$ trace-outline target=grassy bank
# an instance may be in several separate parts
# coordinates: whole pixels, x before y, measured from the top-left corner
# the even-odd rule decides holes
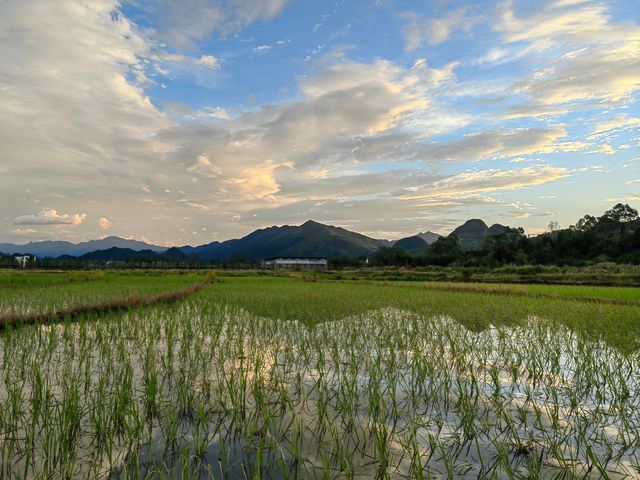
[[[181,272],[49,272],[28,272],[0,271],[0,319],[50,317],[57,315],[61,312],[73,312],[94,306],[121,303],[125,301],[142,301],[168,292],[181,290],[204,281],[208,274],[204,272],[200,274],[185,274]]]

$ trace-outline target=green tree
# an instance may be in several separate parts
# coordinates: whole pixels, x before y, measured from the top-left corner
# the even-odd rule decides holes
[[[621,237],[628,231],[631,224],[638,222],[638,211],[627,204],[618,203],[611,209],[606,211],[599,219],[599,223],[604,224],[617,231],[618,235]]]
[[[593,229],[597,224],[597,219],[593,216],[587,214],[577,222],[575,226],[571,228],[581,231],[587,231]]]
[[[423,256],[423,260],[426,264],[439,265],[443,266],[448,265],[462,258],[464,254],[457,236],[453,234],[446,237],[440,237],[438,240],[428,247]]]
[[[491,262],[498,265],[523,262],[523,256],[525,248],[526,237],[522,228],[515,228],[505,227],[504,231],[497,235],[491,235],[486,240],[483,249],[487,252]]]

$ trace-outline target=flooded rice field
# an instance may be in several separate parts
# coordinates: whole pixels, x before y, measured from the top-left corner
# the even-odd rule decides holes
[[[397,309],[381,309],[310,327],[297,322],[260,318],[245,311],[192,299],[178,306],[142,309],[96,321],[21,328],[0,336],[0,478],[11,478],[413,478],[639,478],[640,469],[640,355],[627,354],[531,316],[519,327],[500,326],[473,333],[449,317],[421,315]]]

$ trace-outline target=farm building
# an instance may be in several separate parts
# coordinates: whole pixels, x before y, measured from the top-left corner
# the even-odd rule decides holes
[[[35,261],[35,257],[32,257],[28,255],[23,255],[25,256],[16,256],[14,257],[16,262],[17,262],[20,267],[25,268],[29,262],[34,261]]]
[[[283,269],[306,270],[326,270],[328,266],[327,259],[323,258],[284,257],[279,257],[275,258],[263,259],[261,267],[271,269]]]

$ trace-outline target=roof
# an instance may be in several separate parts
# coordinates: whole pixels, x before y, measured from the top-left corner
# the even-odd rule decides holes
[[[327,261],[327,258],[321,257],[285,257],[279,256],[281,257],[272,257],[263,259],[263,261],[287,260],[295,260],[316,261]]]

